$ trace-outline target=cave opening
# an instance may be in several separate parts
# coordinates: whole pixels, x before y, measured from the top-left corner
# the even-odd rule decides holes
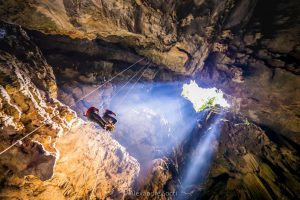
[[[198,0],[176,1],[172,0],[122,1],[35,1],[7,1],[0,2],[0,199],[120,199],[296,199],[299,195],[299,94],[299,0],[265,0],[222,0],[218,1]],[[114,111],[118,121],[114,130],[110,132],[87,120],[83,113],[92,105],[103,111],[107,109]]]
[[[207,117],[208,108],[213,107],[217,104],[223,107],[230,107],[223,97],[223,93],[215,88],[200,88],[195,81],[189,81],[189,77],[177,76],[172,72],[163,70],[158,66],[149,65],[146,71],[142,71],[148,63],[139,64],[115,79],[111,84],[102,88],[80,102],[73,108],[82,119],[87,121],[83,114],[88,107],[93,106],[114,111],[117,115],[117,121],[116,130],[111,134],[133,157],[137,159],[141,167],[139,179],[145,178],[152,165],[153,160],[160,159],[172,155],[174,148],[184,144],[192,138],[192,133],[197,132],[197,125],[200,119]],[[125,69],[128,63],[108,58],[112,53],[105,54],[100,57],[96,56],[103,48],[106,52],[113,51],[116,58],[123,57],[122,53],[130,57],[130,50],[103,44],[99,46],[99,42],[91,41],[78,41],[58,36],[48,36],[31,31],[31,35],[39,45],[48,62],[53,66],[55,75],[58,81],[58,98],[63,102],[70,105],[81,95],[93,89],[93,85],[98,85],[107,80],[115,74]],[[197,183],[201,184],[206,176],[216,147],[210,144],[217,143],[219,132],[216,127],[220,119],[214,119],[217,121],[202,131],[203,137],[195,139],[195,149],[191,151],[194,156],[189,158],[188,164],[177,172],[183,183],[181,193],[192,189],[186,186]],[[202,169],[202,173],[197,175],[193,174],[196,168]],[[141,74],[142,79],[138,79]]]

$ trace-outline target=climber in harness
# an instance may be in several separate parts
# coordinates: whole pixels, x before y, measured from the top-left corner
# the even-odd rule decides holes
[[[117,120],[113,117],[117,115],[113,112],[109,110],[105,110],[105,111],[102,117],[100,117],[99,113],[99,109],[98,109],[94,107],[90,107],[86,112],[85,115],[89,120],[98,124],[104,129],[110,131],[112,131],[114,128],[117,121]]]

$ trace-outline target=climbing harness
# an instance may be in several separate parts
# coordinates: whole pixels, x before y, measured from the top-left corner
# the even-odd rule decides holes
[[[148,62],[145,66],[129,79],[119,90],[115,92],[113,96],[111,98],[115,97],[129,82],[141,72],[142,72],[138,78],[133,84],[123,97],[119,104],[117,105],[121,105],[122,102],[126,99],[128,95],[133,89],[137,83],[141,78],[144,75],[145,71],[152,65],[149,63]],[[94,184],[90,193],[89,198],[90,199],[92,199],[93,196],[97,187],[99,176],[100,172],[99,171],[100,165],[101,167],[101,162],[97,161],[99,162],[97,167],[95,171],[96,175],[95,183]],[[156,75],[160,70],[158,69],[155,73],[154,77]],[[78,193],[76,196],[77,197]]]

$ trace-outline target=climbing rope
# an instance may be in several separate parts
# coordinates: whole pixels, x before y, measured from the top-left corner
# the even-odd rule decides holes
[[[14,146],[18,144],[23,140],[32,134],[36,131],[40,129],[41,128],[47,124],[42,124],[42,125],[38,127],[32,131],[27,134],[23,137],[15,142],[0,153],[0,156]],[[45,122],[47,121],[43,121],[43,123]]]
[[[129,84],[132,79],[133,81],[133,77],[134,78],[147,67],[150,63],[150,61],[136,73],[125,83],[122,87],[111,96],[111,99],[113,99],[125,86]]]
[[[82,97],[76,101],[72,104],[69,106],[71,107],[75,105],[87,97],[92,94],[103,86],[109,82],[113,80],[118,76],[120,75],[134,66],[138,63],[145,59],[146,58],[143,58],[139,60],[114,76],[100,85],[95,89]],[[42,122],[43,124],[38,127],[24,136],[2,151],[0,152],[0,156],[22,141],[23,140],[28,137],[41,128],[47,124],[45,123],[49,120],[47,119]],[[50,119],[52,119],[58,115],[60,113],[57,113],[50,117]]]
[[[143,58],[139,60],[138,61],[131,65],[127,68],[117,74],[108,80],[103,83],[93,90],[76,101],[75,100],[74,105],[69,106],[71,107],[75,105],[79,102],[87,97],[96,91],[109,82],[110,82],[115,79],[115,78],[131,68],[141,61],[145,59]]]
[[[110,98],[112,98],[118,94],[125,86],[129,84],[131,80],[132,80],[141,72],[150,64],[150,61],[148,61],[146,65],[145,65],[132,76],[119,90],[115,92],[113,96]],[[95,173],[96,173],[96,177],[95,182],[92,188],[89,199],[91,199],[92,196],[97,187],[97,185],[99,177],[99,169],[101,165],[100,158],[99,161],[96,163],[99,163],[96,168]],[[86,173],[90,173],[89,172],[92,167],[88,168],[86,166],[82,173],[83,175],[83,177]],[[86,180],[86,178],[83,179],[85,179],[80,187],[81,187],[85,184]],[[96,152],[96,155],[95,160],[99,152],[99,148]],[[75,197],[75,199],[76,199],[79,193],[77,193]],[[83,190],[82,188],[81,192]]]
[[[138,78],[126,93],[118,105],[122,105],[121,104],[127,97],[129,93],[130,93],[141,78],[146,70],[151,66],[151,63],[149,62],[140,70],[125,83],[112,97],[112,98],[118,93],[135,77],[136,77],[139,72],[142,72]],[[98,161],[99,162],[97,167],[96,170],[96,177],[95,182],[90,193],[90,195],[89,199],[92,199],[92,195],[93,195],[97,187],[99,176],[99,169],[101,165],[102,164]],[[156,70],[158,71],[154,74],[156,75],[159,70]]]
[[[136,73],[118,90],[115,92],[111,98],[115,97],[125,86],[129,84],[131,80],[133,80],[141,71],[142,73],[136,81],[135,83],[140,80],[140,79],[145,71],[149,66],[150,65],[150,61]],[[98,164],[95,171],[96,173],[96,177],[95,182],[92,188],[92,192],[91,190],[89,199],[91,199],[93,194],[94,194],[95,189],[96,190],[99,177],[99,169],[101,165],[101,163],[99,159]],[[98,148],[97,155],[99,150]],[[77,198],[77,195],[76,196]]]
[[[129,93],[130,93],[141,78],[144,74],[144,73],[151,65],[150,63],[144,71],[143,71],[139,77],[135,82],[129,89],[126,93],[121,100],[121,102],[120,100],[116,106],[116,109],[120,108],[119,107],[127,97]]]
[[[137,76],[140,72],[142,72],[141,74],[130,89],[129,91],[127,91],[122,101],[125,99],[128,94],[130,90],[134,89],[133,88],[136,84],[141,78],[144,73],[148,68],[151,65],[149,61],[144,67],[143,67],[128,80],[118,91],[114,93],[114,95],[110,98],[112,98],[122,90],[125,86],[129,84],[131,80]],[[90,193],[90,195],[89,199],[91,199],[94,192],[96,190],[99,177],[99,169],[101,165],[100,159],[99,161],[95,171],[96,173],[96,177],[95,182]],[[98,151],[97,150],[96,155],[98,154],[99,148]],[[78,193],[75,198],[76,200]],[[86,180],[82,183],[84,184]],[[90,171],[89,169],[88,171]]]

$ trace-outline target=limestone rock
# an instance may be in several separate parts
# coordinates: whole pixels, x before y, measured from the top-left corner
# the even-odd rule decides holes
[[[108,132],[101,131],[90,124],[84,124],[80,120],[75,127],[74,125],[71,130],[56,143],[56,147],[60,150],[60,156],[55,165],[55,173],[52,178],[46,181],[42,181],[32,176],[28,176],[24,179],[15,179],[12,175],[7,175],[6,179],[8,179],[5,186],[1,191],[1,196],[7,198],[14,198],[16,193],[19,198],[42,199],[54,198],[61,199],[80,199],[84,198],[91,199],[123,199],[128,194],[132,192],[133,184],[139,172],[140,168],[139,163],[132,157],[126,151],[117,141],[113,140]]]
[[[54,164],[57,157],[57,150],[55,146],[56,139],[61,135],[63,131],[69,128],[77,115],[63,104],[56,100],[57,92],[57,88],[52,69],[44,59],[40,51],[30,40],[26,33],[21,27],[17,26],[0,23],[1,29],[6,30],[6,34],[4,38],[0,40],[0,96],[1,108],[0,112],[1,120],[1,152],[12,144],[17,144],[13,147],[2,154],[0,158],[1,166],[5,166],[15,174],[21,177],[25,175],[33,174],[43,180],[48,179],[52,177]],[[26,136],[23,141],[15,142],[24,136]],[[36,130],[35,132],[27,136],[30,132]]]
[[[26,27],[28,34],[19,26],[0,23],[0,118],[1,150],[16,142],[16,146],[0,157],[1,199],[49,199],[49,195],[54,199],[137,199],[136,192],[160,194],[153,196],[139,196],[138,199],[167,199],[166,192],[183,195],[184,199],[295,199],[299,196],[299,155],[297,151],[300,141],[299,98],[299,46],[299,2],[294,0],[282,1],[231,0],[211,1],[207,0],[165,1],[157,0],[137,1],[100,1],[90,0],[82,1],[57,1],[8,0],[0,2],[0,19]],[[125,149],[108,134],[82,122],[67,106],[59,102],[56,98],[69,105],[80,115],[92,104],[107,106],[117,86],[127,80],[147,63],[146,59],[114,80],[113,84],[100,89],[91,97],[74,105],[81,97],[96,89],[102,83],[143,57],[150,58],[152,65],[141,78],[150,83],[154,79],[160,81],[170,81],[186,79],[188,74],[207,87],[216,87],[223,90],[235,113],[213,114],[213,119],[222,118],[217,125],[219,135],[209,144],[214,155],[211,159],[212,167],[197,172],[199,176],[195,183],[185,185],[183,180],[188,163],[198,158],[197,144],[207,136],[213,121],[207,116],[205,121],[199,119],[191,134],[177,145],[177,138],[172,138],[172,153],[162,154],[164,144],[155,143],[156,131],[151,125],[144,125],[142,116],[139,124],[149,132],[140,132],[141,126],[132,131],[120,123],[120,130],[113,137],[129,149]],[[168,133],[160,136],[170,141],[168,125],[162,124],[161,117],[148,114]],[[41,125],[47,123],[23,141],[17,141],[23,136]],[[74,121],[79,125],[65,135]],[[179,194],[186,189],[189,194]],[[249,121],[238,114],[249,117]],[[129,131],[134,137],[127,137]]]
[[[268,136],[265,132],[255,125],[251,123],[246,123],[244,118],[230,113],[224,113],[212,114],[207,120],[200,119],[201,126],[197,128],[181,144],[174,148],[172,154],[167,156],[163,159],[157,160],[151,165],[143,179],[138,180],[138,186],[135,194],[144,194],[144,196],[129,196],[129,199],[166,199],[170,198],[199,199],[199,197],[210,199],[231,199],[235,198],[246,199],[256,198],[265,199],[283,198],[290,199],[296,198],[300,192],[298,188],[300,183],[299,176],[296,174],[292,175],[299,166],[299,156],[295,150],[289,150],[284,147],[277,146]],[[185,170],[186,164],[207,155],[194,153],[206,134],[216,134],[220,136],[214,138],[210,145],[215,146],[212,160],[204,158],[205,162],[212,162],[212,168],[206,169],[203,165],[199,165],[201,171],[195,172],[195,177],[207,170],[207,178],[195,180],[192,185],[184,185]],[[217,126],[216,133],[206,131],[214,124]],[[153,191],[152,195],[147,196],[148,191]],[[162,194],[173,194],[176,196],[165,196]],[[183,188],[187,189],[186,193],[181,193]]]
[[[240,24],[234,20],[244,20],[243,23],[247,22],[255,5],[255,1],[244,1],[238,5],[234,5],[232,0],[228,1],[223,0],[219,2],[205,0],[201,1],[189,1],[179,2],[171,0],[166,3],[163,1],[116,1],[112,2],[108,1],[95,1],[91,0],[74,2],[69,0],[64,1],[6,1],[0,4],[0,13],[1,19],[10,22],[16,23],[25,27],[43,32],[47,34],[57,34],[70,36],[72,38],[84,38],[93,39],[97,38],[112,43],[116,43],[133,48],[141,55],[151,58],[155,63],[169,68],[176,72],[187,74],[192,74],[198,66],[202,67],[212,45],[210,41],[214,39],[214,36],[220,29],[218,22],[225,19],[232,10],[236,13],[229,17],[228,24]],[[189,7],[193,8],[190,13],[185,13],[183,10]],[[247,10],[247,17],[240,16],[243,10]],[[181,29],[178,29],[180,23],[182,25]],[[183,44],[184,48],[178,49]]]
[[[228,98],[232,97],[232,105],[238,110],[248,116],[257,123],[268,127],[279,135],[286,137],[299,144],[300,140],[299,135],[300,128],[298,115],[299,111],[298,107],[300,100],[299,92],[290,92],[293,91],[298,91],[300,81],[298,68],[300,61],[295,54],[299,45],[299,25],[296,21],[300,17],[293,14],[299,11],[299,4],[295,1],[290,1],[286,2],[285,10],[280,7],[274,7],[272,17],[266,19],[264,15],[265,8],[269,8],[268,2],[259,1],[254,11],[252,19],[242,33],[237,31],[233,27],[219,37],[215,44],[229,50],[223,51],[222,49],[211,52],[203,69],[196,73],[200,78],[206,84],[220,88],[228,94]],[[277,19],[284,17],[293,18],[283,26],[274,25],[273,17]],[[228,59],[222,60],[221,58],[226,56]],[[244,4],[251,1],[243,1]]]

